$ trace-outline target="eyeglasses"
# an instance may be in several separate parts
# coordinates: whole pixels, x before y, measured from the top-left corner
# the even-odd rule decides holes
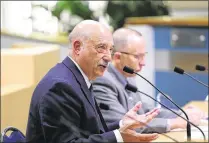
[[[113,48],[108,49],[105,45],[101,44],[102,45],[99,45],[95,48],[94,49],[98,52],[96,53],[108,54],[113,55]],[[81,42],[82,44],[84,43],[82,42]]]
[[[109,49],[105,47],[107,46],[101,46],[103,45],[99,46],[95,48],[98,53],[108,54],[113,55],[113,48]]]
[[[120,53],[134,56],[136,59],[140,61],[141,60],[149,53],[147,52],[138,54],[134,54],[126,52],[120,52]]]

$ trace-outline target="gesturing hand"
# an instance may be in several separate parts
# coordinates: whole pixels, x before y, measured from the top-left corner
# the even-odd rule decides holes
[[[139,115],[138,116],[137,111],[141,108],[142,104],[141,102],[138,102],[135,106],[126,113],[122,119],[122,127],[125,126],[129,126],[129,129],[133,129],[142,127],[144,126],[151,121],[154,117],[158,115],[159,111],[160,110],[156,108],[145,114]]]
[[[139,102],[130,110],[126,113],[122,119],[122,125],[119,130],[124,141],[125,142],[149,142],[158,138],[158,134],[144,134],[138,133],[133,129],[139,128],[144,126],[151,121],[154,117],[158,115],[159,111],[158,109],[154,109],[151,111],[147,113],[142,115],[138,115],[137,112],[141,107],[141,103]]]

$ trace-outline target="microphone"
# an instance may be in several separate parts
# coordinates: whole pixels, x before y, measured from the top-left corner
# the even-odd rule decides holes
[[[135,74],[139,76],[149,83],[151,85],[159,92],[171,102],[180,110],[183,112],[187,119],[188,120],[189,120],[188,116],[184,110],[179,107],[176,103],[169,99],[171,98],[167,97],[167,95],[166,95],[155,86],[149,81],[145,78],[133,70],[132,68],[126,66],[123,68],[123,72],[124,71],[130,74]],[[190,141],[191,141],[191,127],[188,121],[187,124],[187,140]]]
[[[101,103],[99,105],[100,108],[105,110],[109,110],[109,106],[107,104]]]
[[[207,68],[201,65],[196,65],[195,69],[201,71],[203,71],[207,70],[208,72],[208,69],[205,69]]]
[[[138,88],[135,86],[128,83],[125,87],[125,89],[126,89],[135,93],[138,91]]]
[[[130,74],[134,74],[135,72],[133,71],[135,70],[129,67],[125,66],[123,69],[123,71],[124,71]]]
[[[183,117],[179,115],[179,114],[172,110],[171,109],[160,102],[156,100],[156,99],[149,95],[141,91],[139,91],[137,87],[133,85],[129,84],[128,83],[125,87],[125,89],[129,90],[135,93],[138,92],[144,95],[145,95],[158,103],[162,106],[169,110],[170,111],[183,119],[194,126],[199,129],[202,134],[203,134],[204,140],[206,140],[204,132],[197,126],[192,123],[187,119],[186,119]],[[191,140],[191,137],[190,138]]]
[[[124,71],[130,74],[134,74],[135,72],[133,71],[135,70],[129,67],[125,66],[123,69],[123,71]]]
[[[174,68],[174,72],[175,72],[179,74],[184,74],[188,76],[197,82],[203,85],[208,88],[209,88],[209,86],[195,78],[189,74],[187,73],[182,69],[178,67],[176,67]]]

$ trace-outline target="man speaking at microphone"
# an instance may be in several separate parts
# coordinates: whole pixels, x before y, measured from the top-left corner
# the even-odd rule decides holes
[[[91,20],[85,20],[76,25],[70,34],[69,38],[71,47],[70,53],[64,60],[53,67],[49,71],[43,78],[36,87],[32,97],[29,114],[26,135],[26,142],[47,143],[57,143],[64,142],[73,143],[77,142],[87,143],[106,142],[110,143],[123,142],[149,142],[156,139],[159,135],[155,134],[144,134],[138,133],[133,129],[143,126],[155,117],[160,112],[156,109],[144,115],[138,115],[137,110],[141,108],[141,104],[137,104],[122,117],[121,121],[126,124],[119,126],[119,122],[116,122],[111,125],[106,125],[102,115],[91,91],[91,81],[97,77],[102,75],[106,69],[106,66],[111,59],[111,53],[113,45],[113,41],[112,34],[107,27],[98,22]]]
[[[114,32],[113,36],[114,44],[112,63],[110,64],[102,77],[98,77],[93,83],[93,92],[97,101],[100,106],[101,111],[105,120],[107,124],[109,124],[120,119],[130,109],[131,109],[138,100],[141,100],[139,93],[134,93],[125,89],[126,84],[131,83],[136,85],[130,77],[134,77],[136,74],[130,74],[123,71],[124,66],[127,66],[133,69],[137,72],[140,72],[145,64],[144,57],[146,56],[145,45],[145,40],[141,33],[130,29],[124,28],[120,28]],[[153,132],[164,133],[176,128],[186,128],[187,122],[182,119],[183,118],[178,117],[171,112],[162,108],[157,117],[150,122],[147,127],[143,128],[137,129],[138,132],[150,133]],[[185,110],[189,117],[190,121],[197,125],[199,124],[201,119],[203,115],[198,109],[194,108],[189,108]],[[152,107],[146,106],[149,104],[142,101],[142,108],[138,112],[139,114],[143,114],[150,111]],[[181,115],[180,111],[178,115]]]

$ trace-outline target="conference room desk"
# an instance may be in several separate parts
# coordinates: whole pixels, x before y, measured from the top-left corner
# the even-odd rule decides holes
[[[187,142],[186,135],[186,131],[177,131],[173,132],[169,132],[164,134],[166,135],[173,138],[179,142]],[[190,102],[183,107],[184,108],[185,108],[189,106],[193,106],[197,107],[208,114],[208,101],[194,101]],[[162,135],[159,135],[159,138],[156,140],[152,142],[175,142],[170,139]],[[208,138],[206,141],[204,141],[203,137],[199,136],[201,137],[197,139],[192,139],[192,141],[190,142],[208,142]],[[201,126],[205,126],[208,127],[208,123],[202,123]],[[208,134],[208,132],[206,132],[207,134]],[[209,135],[207,135],[205,135],[207,136]]]

